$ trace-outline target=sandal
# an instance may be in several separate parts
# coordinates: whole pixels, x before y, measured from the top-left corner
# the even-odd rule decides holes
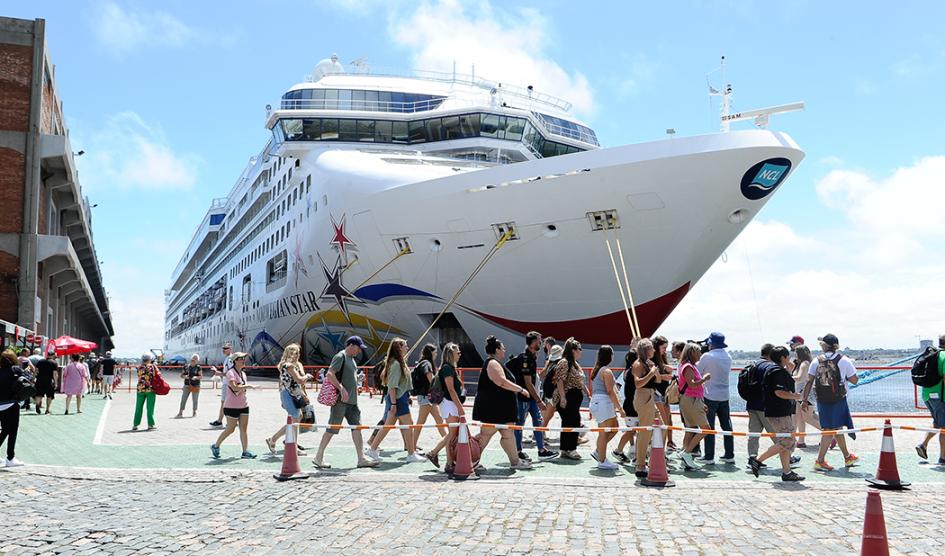
[[[312,463],[315,468],[320,469],[331,469],[331,465],[327,463],[321,462],[318,461],[313,459]]]

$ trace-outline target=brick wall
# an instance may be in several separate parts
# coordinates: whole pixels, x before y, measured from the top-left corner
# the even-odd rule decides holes
[[[42,93],[42,98],[40,122],[41,133],[46,134],[61,135],[65,134],[65,128],[59,102],[54,90],[52,81],[47,74],[44,78]]]
[[[19,263],[18,258],[3,251],[0,251],[0,318],[9,322],[18,322],[18,301],[16,287],[16,283],[19,270]]]
[[[3,207],[3,212],[0,218],[0,233],[21,233],[23,224],[23,200],[25,176],[25,155],[13,149],[0,147],[0,207]],[[0,272],[4,268],[0,266]]]
[[[30,95],[33,55],[33,47],[4,44],[0,46],[0,129],[5,130],[27,132],[29,124]]]

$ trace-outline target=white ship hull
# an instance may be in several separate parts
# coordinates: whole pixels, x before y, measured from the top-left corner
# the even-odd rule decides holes
[[[467,171],[441,166],[385,162],[386,155],[340,147],[291,152],[300,162],[297,172],[310,173],[315,186],[307,202],[318,209],[296,219],[288,240],[288,273],[284,280],[266,286],[266,261],[260,260],[250,270],[254,286],[251,297],[232,304],[216,334],[188,331],[167,339],[167,356],[198,354],[216,362],[224,340],[251,354],[258,364],[273,364],[288,343],[301,342],[307,363],[321,363],[341,348],[346,335],[359,334],[371,346],[371,357],[398,335],[413,343],[460,288],[498,239],[494,224],[514,222],[518,239],[507,242],[476,276],[449,312],[479,351],[487,334],[497,334],[513,351],[521,348],[523,333],[533,329],[561,340],[572,335],[588,345],[626,346],[632,337],[604,237],[620,239],[642,334],[650,336],[763,205],[804,155],[791,138],[783,133],[755,130],[655,141]],[[615,210],[620,226],[615,231],[594,231],[587,213]],[[425,341],[452,341],[455,330],[439,330]],[[406,238],[413,252],[396,259],[398,238]]]

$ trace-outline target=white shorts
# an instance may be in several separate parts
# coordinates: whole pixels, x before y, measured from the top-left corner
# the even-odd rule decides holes
[[[114,375],[103,375],[104,383],[110,386],[113,385],[114,379]]]
[[[453,401],[444,399],[439,405],[439,409],[441,417],[445,419],[449,417],[459,417],[459,412],[457,407]]]
[[[625,426],[628,427],[635,427],[639,426],[639,417],[627,417],[625,420]]]
[[[614,406],[611,400],[608,396],[592,396],[591,399],[589,408],[592,415],[597,422],[599,424],[607,420],[615,418],[616,414]]]

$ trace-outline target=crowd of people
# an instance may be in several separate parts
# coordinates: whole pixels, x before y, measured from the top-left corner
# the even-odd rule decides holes
[[[511,358],[504,343],[491,335],[483,346],[487,357],[478,375],[471,420],[492,425],[545,426],[558,414],[561,428],[591,427],[581,418],[584,402],[598,428],[639,427],[623,433],[612,448],[617,432],[599,432],[590,454],[600,470],[611,471],[632,464],[636,477],[646,477],[653,424],[673,425],[673,405],[685,428],[733,430],[731,415],[732,377],[737,376],[737,394],[745,400],[749,433],[781,433],[778,437],[748,439],[746,467],[757,476],[773,457],[780,465],[782,481],[804,481],[793,469],[801,462],[794,449],[805,446],[807,426],[835,433],[821,436],[813,470],[833,471],[826,455],[838,447],[846,467],[854,466],[860,458],[848,449],[845,430],[854,428],[847,397],[848,387],[859,381],[854,363],[840,352],[840,341],[831,333],[818,338],[821,355],[814,357],[801,336],[794,336],[784,345],[763,344],[759,358],[735,374],[724,334],[714,331],[703,341],[670,342],[662,336],[634,339],[620,369],[614,366],[615,351],[611,346],[600,346],[589,374],[582,369],[583,345],[573,337],[560,344],[533,331],[524,336],[524,350]],[[377,368],[385,415],[378,424],[412,425],[414,401],[419,425],[431,418],[438,426],[435,446],[425,452],[419,445],[424,428],[400,428],[408,463],[428,461],[440,469],[440,454],[445,452],[445,472],[453,472],[457,427],[441,425],[457,423],[466,416],[466,388],[457,369],[461,354],[458,344],[424,345],[415,367],[408,366],[409,344],[396,337]],[[56,392],[66,395],[65,413],[82,411],[81,398],[94,390],[97,375],[103,399],[113,396],[116,362],[108,352],[104,358],[74,356],[61,371],[55,357],[5,351],[0,356],[0,437],[7,442],[7,466],[20,465],[14,453],[20,411],[33,402],[36,413],[48,413]],[[248,382],[245,369],[249,355],[224,344],[222,369],[207,370],[223,381],[218,419],[209,424],[223,429],[210,447],[211,455],[219,459],[224,441],[239,429],[241,458],[255,458],[248,445],[249,404],[246,392],[257,387]],[[360,336],[350,336],[324,372],[318,402],[330,406],[328,425],[362,425],[358,391],[364,377],[357,363],[367,348]],[[535,430],[530,440],[518,429],[483,427],[474,439],[482,452],[496,435],[512,470],[530,469],[533,461],[524,448],[533,442],[538,460],[582,460],[578,445],[590,442],[587,434],[561,431],[558,451],[551,450],[547,432]],[[313,423],[315,410],[307,389],[317,379],[301,366],[299,344],[287,346],[277,367],[280,404],[293,423]],[[716,435],[685,431],[678,445],[668,429],[666,451],[675,454],[685,471],[715,464]],[[138,368],[133,431],[138,429],[146,413],[148,430],[155,429],[154,406],[161,375],[152,355],[144,355]],[[945,335],[939,338],[938,382],[922,389],[922,396],[936,427],[945,430]],[[177,418],[182,418],[189,399],[195,417],[204,370],[196,354],[181,371],[183,385]],[[390,428],[376,429],[365,446],[360,428],[350,428],[359,467],[375,467],[383,460],[380,447]],[[319,470],[331,467],[324,454],[339,428],[325,429],[312,462]],[[928,433],[915,451],[926,460],[930,441],[939,436],[941,465],[945,465],[945,434]],[[733,436],[723,435],[719,465],[736,464]],[[264,441],[273,455],[287,427],[283,425]]]

